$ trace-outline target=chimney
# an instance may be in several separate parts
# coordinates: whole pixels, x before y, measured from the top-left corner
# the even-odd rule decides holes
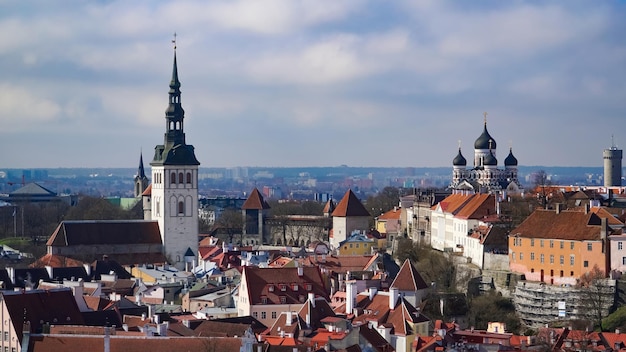
[[[560,213],[562,209],[562,205],[561,203],[557,203],[556,205],[555,203],[555,210],[556,214],[560,214]],[[584,212],[587,213],[587,211]]]
[[[91,268],[90,264],[86,263],[84,264],[83,265],[87,274],[87,276],[91,276]]]
[[[390,287],[389,290],[389,309],[394,309],[398,301],[398,288],[396,287]]]
[[[354,281],[346,281],[346,314],[352,314],[356,299],[356,282]]]
[[[311,292],[309,292],[308,295],[308,300],[309,300],[312,307],[315,308],[315,293]]]
[[[47,272],[48,276],[51,280],[54,279],[53,272],[53,268],[51,266],[47,265],[46,264],[45,268]]]
[[[606,218],[601,218],[601,229],[600,236],[602,240],[606,240],[607,238],[607,232],[608,222]]]
[[[22,346],[27,348],[29,346],[30,334],[30,321],[25,321],[23,325],[23,335],[21,345]]]
[[[370,301],[372,301],[377,292],[377,288],[375,287],[370,287],[368,293],[369,291],[369,297]]]
[[[303,275],[303,268],[302,266],[298,266],[297,269],[297,273],[299,277],[302,277]]]
[[[286,324],[284,325],[288,326],[291,326],[292,324],[292,315],[291,311],[287,312],[286,313]]]
[[[15,269],[12,267],[6,267],[6,270],[12,284],[15,284]]]
[[[585,211],[585,214],[588,214],[590,210],[590,204],[588,203],[586,203],[584,207]]]
[[[105,327],[104,330],[104,347],[103,351],[106,352],[110,352],[110,332],[109,327]]]

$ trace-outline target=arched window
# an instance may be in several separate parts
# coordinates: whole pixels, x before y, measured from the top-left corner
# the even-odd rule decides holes
[[[178,206],[178,214],[184,214],[184,203],[183,201],[179,201]]]
[[[184,183],[183,174],[181,171],[179,174],[179,178],[178,182],[179,184],[183,184]]]
[[[191,184],[192,183],[191,180],[191,173],[189,172],[187,172],[186,177],[186,182],[187,184]]]
[[[176,173],[174,172],[171,173],[171,178],[170,182],[171,184],[175,184],[176,182]]]

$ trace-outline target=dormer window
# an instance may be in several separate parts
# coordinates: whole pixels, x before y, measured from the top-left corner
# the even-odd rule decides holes
[[[305,287],[307,291],[311,291],[312,289],[312,284],[308,283],[305,285]]]
[[[281,304],[285,304],[287,300],[286,297],[287,296],[280,296],[280,302]]]
[[[293,284],[292,286],[292,290],[294,291],[298,291],[299,287],[298,288],[298,284]]]
[[[266,296],[262,296],[261,299],[261,303],[263,304],[267,304],[267,300],[268,301]]]
[[[274,292],[274,285],[269,285],[268,290],[270,292]]]
[[[283,284],[280,285],[280,290],[282,291],[286,291],[287,287],[287,285]]]

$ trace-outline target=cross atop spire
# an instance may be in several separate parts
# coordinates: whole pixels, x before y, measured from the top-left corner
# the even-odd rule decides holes
[[[484,117],[484,123],[486,126],[487,122],[487,117],[488,113],[486,112],[483,113]]]
[[[173,47],[175,51],[177,47],[177,34],[178,33],[174,32],[172,42],[174,46]]]

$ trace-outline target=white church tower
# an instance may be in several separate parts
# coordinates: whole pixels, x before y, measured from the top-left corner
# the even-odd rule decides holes
[[[170,84],[168,107],[165,114],[166,124],[166,131],[164,137],[164,144],[156,146],[154,157],[150,164],[152,169],[151,206],[151,219],[158,221],[165,253],[169,263],[182,270],[191,268],[198,249],[198,167],[200,163],[196,158],[193,146],[186,144],[184,129],[184,111],[181,104],[180,82],[178,78],[176,54],[175,48],[172,78]]]

